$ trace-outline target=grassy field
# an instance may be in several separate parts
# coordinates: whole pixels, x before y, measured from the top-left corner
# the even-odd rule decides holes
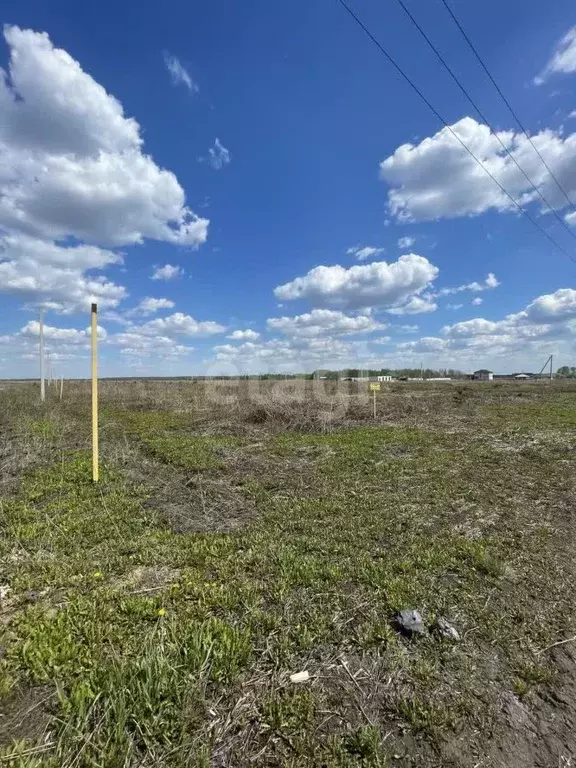
[[[20,768],[253,767],[382,768],[387,766],[524,767],[567,768],[576,764],[575,585],[576,387],[562,383],[431,385],[391,384],[379,394],[377,420],[365,390],[322,382],[101,382],[101,483],[91,483],[89,383],[66,383],[62,403],[54,386],[41,406],[37,384],[3,384],[0,393],[0,764]],[[396,612],[409,607],[421,612],[427,630],[416,636],[402,635],[395,622]],[[457,629],[459,640],[444,638],[433,627],[440,617]],[[290,675],[307,671],[309,680],[295,684]]]

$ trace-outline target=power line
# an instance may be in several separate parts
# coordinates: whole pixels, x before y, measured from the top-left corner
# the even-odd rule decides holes
[[[453,80],[494,136],[498,141],[508,156],[516,166],[543,202],[559,222],[566,230],[575,241],[576,235],[572,229],[557,212],[530,178],[515,158],[492,125],[451,68],[402,0],[396,0],[400,5],[416,28],[436,55],[438,59],[447,71]]]
[[[576,212],[576,207],[559,181],[534,143],[527,130],[522,123],[508,100],[500,88],[467,34],[456,17],[446,0],[442,0],[443,4],[459,30],[468,44],[479,63],[501,97],[522,131],[547,170],[550,174],[559,189],[574,212]]]
[[[457,134],[440,113],[436,109],[423,93],[382,45],[347,4],[344,0],[337,0],[344,8],[400,75],[410,86],[424,102],[438,119],[473,159],[485,172],[523,215],[527,217],[536,228],[562,253],[576,264],[576,259],[557,243],[551,235],[538,224],[530,215],[508,192]]]

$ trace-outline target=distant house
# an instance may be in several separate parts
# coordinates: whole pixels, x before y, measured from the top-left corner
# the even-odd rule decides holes
[[[479,381],[492,381],[494,376],[493,372],[487,369],[479,369],[473,373],[473,379]]]
[[[389,382],[393,381],[393,377],[390,375],[381,375],[377,376],[377,381],[380,382]]]
[[[530,379],[532,375],[524,373],[520,373],[515,375],[514,376],[513,378],[517,380],[523,380]]]

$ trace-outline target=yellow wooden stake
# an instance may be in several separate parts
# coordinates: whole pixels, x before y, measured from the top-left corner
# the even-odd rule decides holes
[[[92,447],[93,469],[93,481],[98,483],[99,477],[99,456],[98,433],[98,388],[97,365],[97,304],[92,302],[91,309],[91,363],[92,385]]]
[[[45,402],[45,366],[44,343],[44,324],[43,320],[44,316],[44,311],[40,308],[39,323],[39,343],[40,365],[40,392],[41,402]]]

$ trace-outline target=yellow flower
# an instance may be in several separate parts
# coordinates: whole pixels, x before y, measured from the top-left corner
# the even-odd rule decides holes
[[[158,610],[158,615],[160,616],[164,616],[166,612],[167,611],[163,608],[162,608]]]
[[[93,573],[93,578],[97,579],[102,578],[102,573],[98,571]]]

